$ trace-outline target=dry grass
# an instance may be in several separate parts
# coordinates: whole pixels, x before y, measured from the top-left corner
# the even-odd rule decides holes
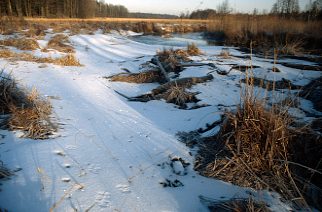
[[[69,66],[82,66],[77,58],[72,54],[68,54],[59,58],[43,57],[37,57],[31,54],[27,53],[17,53],[13,52],[8,49],[1,49],[0,52],[0,58],[4,58],[13,60],[14,61],[26,61],[40,63],[52,63],[56,65]]]
[[[120,74],[109,77],[107,78],[113,81],[125,82],[132,83],[149,83],[160,82],[164,82],[163,76],[161,76],[159,71],[146,71],[148,72],[143,72],[136,74]]]
[[[253,47],[264,52],[269,50],[272,54],[272,48],[285,47],[285,50],[291,50],[286,52],[291,54],[296,53],[296,54],[304,52],[310,49],[311,50],[322,49],[321,39],[322,30],[321,25],[321,21],[307,21],[292,19],[285,19],[273,16],[263,16],[241,15],[229,15],[225,16],[218,16],[208,23],[208,32],[212,33],[217,39],[221,39],[226,45],[231,45],[249,47],[250,42],[253,42]],[[292,51],[293,49],[297,51]]]
[[[50,122],[51,107],[50,103],[46,99],[41,99],[37,91],[33,88],[32,92],[27,95],[27,104],[31,105],[28,107],[18,107],[15,105],[10,105],[11,116],[9,120],[8,125],[11,130],[20,130],[25,133],[25,137],[36,139],[45,139],[55,131],[55,126]]]
[[[158,51],[157,53],[158,59],[159,57],[160,62],[164,63],[165,69],[169,71],[173,71],[175,72],[180,62],[185,62],[191,60],[187,57],[189,56],[185,50],[181,49],[175,49],[177,50],[171,49],[165,49],[162,51]]]
[[[15,56],[17,54],[13,52],[8,49],[0,49],[0,58],[11,58]]]
[[[68,38],[69,37],[63,34],[58,34],[54,36],[49,40],[47,47],[49,49],[54,49],[61,52],[68,53],[74,53],[74,51],[73,47],[65,43],[70,43]]]
[[[201,50],[199,49],[195,43],[190,43],[192,44],[188,44],[187,49],[187,54],[189,54],[191,56],[197,56],[202,54]]]
[[[5,179],[11,176],[12,175],[13,175],[12,171],[7,168],[4,166],[2,161],[0,161],[0,179]]]
[[[78,59],[72,54],[69,54],[67,55],[57,59],[55,59],[53,63],[57,65],[68,66],[81,66],[81,65]]]
[[[256,201],[251,197],[247,199],[239,198],[235,198],[227,200],[212,200],[201,196],[200,198],[201,202],[205,203],[208,207],[211,212],[218,212],[216,211],[225,212],[241,212],[245,211],[250,212],[267,212],[272,211],[266,206],[265,202]]]
[[[301,40],[287,41],[286,39],[285,43],[279,46],[279,50],[282,54],[291,55],[298,55],[302,53],[303,51],[304,42]]]
[[[163,97],[166,101],[168,103],[173,103],[181,107],[183,107],[187,104],[185,103],[193,102],[196,100],[195,95],[194,93],[188,92],[186,91],[184,87],[181,87],[176,85],[171,87],[163,94]]]
[[[20,130],[24,132],[24,136],[29,138],[38,139],[45,139],[55,131],[56,127],[50,122],[51,107],[50,103],[46,99],[42,99],[39,95],[35,88],[30,92],[24,91],[18,87],[14,80],[9,76],[5,76],[2,71],[0,78],[0,99],[1,105],[0,110],[2,114],[11,114],[5,124],[9,129],[14,130]]]
[[[231,58],[229,49],[222,49],[219,55],[218,56],[225,59],[230,59]]]
[[[242,93],[242,101],[235,111],[225,113],[223,125],[219,133],[215,137],[213,141],[211,138],[209,142],[217,142],[212,144],[215,152],[211,153],[211,157],[204,160],[209,160],[205,167],[201,168],[201,172],[207,176],[217,178],[244,187],[249,187],[260,190],[265,189],[273,190],[282,195],[285,199],[300,208],[307,207],[306,201],[294,180],[294,176],[289,164],[291,157],[292,150],[290,147],[294,137],[298,132],[294,129],[289,129],[293,122],[292,118],[287,114],[287,109],[281,105],[273,105],[270,108],[265,100],[255,96],[254,87],[251,77],[247,77],[245,88]]]
[[[25,50],[34,50],[39,49],[39,46],[37,41],[32,39],[20,38],[15,38],[17,39],[13,39],[1,40],[0,43],[1,45],[8,46],[12,46],[18,48],[16,49]]]

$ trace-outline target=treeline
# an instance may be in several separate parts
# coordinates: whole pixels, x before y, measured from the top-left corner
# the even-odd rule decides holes
[[[135,13],[131,13],[130,12],[129,17],[134,18],[140,18],[157,19],[175,19],[179,17],[175,15],[161,14],[144,13],[141,13],[137,12]]]
[[[265,11],[261,12],[254,8],[253,15],[270,15],[279,16],[285,18],[297,18],[311,20],[322,20],[322,0],[309,1],[304,10],[301,11],[298,0],[278,0],[273,4],[270,12]],[[211,19],[217,16],[224,15],[231,13],[234,10],[230,6],[228,0],[226,0],[217,6],[216,10],[214,9],[196,10],[188,14],[182,14],[180,18],[201,19]]]
[[[36,17],[55,18],[80,18],[103,17],[127,17],[129,13],[127,8],[120,5],[116,5],[108,4],[103,1],[89,0],[0,0],[0,16]]]

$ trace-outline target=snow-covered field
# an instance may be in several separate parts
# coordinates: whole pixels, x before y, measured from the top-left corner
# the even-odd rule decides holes
[[[113,90],[116,90],[129,96],[135,96],[146,93],[159,84],[134,84],[108,81],[102,77],[120,73],[124,68],[136,74],[142,70],[142,64],[150,60],[157,50],[162,50],[164,46],[139,43],[117,33],[105,34],[96,33],[95,35],[75,35],[70,38],[82,67],[65,67],[49,64],[45,67],[33,62],[11,61],[0,59],[0,67],[14,76],[20,84],[29,88],[36,87],[41,94],[49,98],[53,106],[53,117],[60,127],[56,137],[42,141],[19,138],[20,133],[1,130],[0,134],[5,136],[0,145],[0,158],[8,168],[15,170],[21,169],[9,180],[0,183],[0,208],[5,208],[11,211],[47,211],[51,209],[55,211],[207,211],[207,207],[200,202],[200,195],[217,201],[234,197],[247,197],[251,191],[257,197],[268,201],[274,210],[282,210],[282,205],[277,198],[272,198],[268,192],[258,192],[238,187],[225,182],[203,177],[193,170],[193,152],[176,138],[176,132],[195,130],[219,119],[224,109],[239,103],[240,95],[240,80],[245,74],[234,69],[226,76],[217,74],[209,66],[189,67],[181,73],[179,77],[203,76],[209,73],[215,77],[212,81],[194,86],[191,90],[201,92],[197,97],[210,106],[192,110],[182,110],[164,101],[152,101],[145,103],[128,101]],[[271,60],[254,57],[251,64],[261,66],[253,71],[255,76],[272,80],[288,79],[298,85],[305,85],[313,79],[322,76],[320,71],[304,71],[277,65],[281,72],[275,73],[269,70],[272,66]],[[218,57],[223,47],[217,46],[201,46],[204,55],[192,57],[195,62],[215,63],[221,69],[229,71],[232,63],[248,65],[250,61],[236,57],[225,59]],[[54,56],[64,54],[50,50],[47,54],[36,49],[33,53],[39,56],[48,55]],[[302,110],[317,113],[309,102],[303,100]],[[43,40],[39,41],[40,47],[45,47],[51,35],[50,32]],[[244,54],[234,49],[230,49],[231,55],[240,56]],[[191,165],[186,166],[175,158],[181,158]],[[161,183],[169,183],[179,187],[164,187]],[[296,109],[295,114],[305,113]],[[305,61],[287,60],[296,63]],[[311,61],[306,64],[314,65]]]

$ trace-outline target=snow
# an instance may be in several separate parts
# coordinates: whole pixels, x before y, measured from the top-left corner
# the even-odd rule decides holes
[[[248,197],[249,192],[272,203],[272,208],[282,210],[285,206],[269,192],[257,192],[235,186],[225,182],[203,177],[193,170],[194,157],[190,153],[190,149],[178,141],[175,136],[177,132],[195,130],[219,119],[223,109],[238,104],[240,97],[240,79],[244,77],[240,71],[232,70],[228,76],[219,75],[209,67],[188,67],[179,77],[202,76],[210,72],[214,77],[213,81],[194,86],[190,90],[202,92],[197,96],[204,103],[211,105],[197,110],[181,110],[163,101],[152,101],[145,103],[129,102],[114,91],[115,90],[130,96],[134,96],[146,93],[159,85],[152,83],[143,85],[108,81],[102,77],[122,72],[123,68],[135,73],[141,72],[140,65],[151,59],[157,50],[164,48],[159,45],[150,45],[137,42],[127,37],[136,34],[122,32],[121,35],[114,32],[110,34],[74,35],[69,38],[76,49],[76,56],[84,66],[80,67],[64,67],[48,64],[40,68],[40,64],[29,62],[8,63],[5,59],[0,59],[0,67],[6,67],[6,72],[11,72],[20,84],[30,88],[34,85],[42,95],[56,98],[51,98],[55,118],[60,125],[59,134],[55,138],[42,141],[20,138],[19,133],[0,131],[5,136],[0,145],[0,158],[10,169],[21,168],[12,179],[2,183],[0,194],[0,206],[11,211],[45,211],[51,209],[58,211],[84,211],[88,210],[95,211],[208,211],[199,199],[199,195],[214,199],[238,197]],[[269,73],[260,69],[253,72],[257,76],[277,79],[286,78],[302,84],[303,75],[308,79],[316,78],[322,73],[296,70],[284,67],[277,67],[283,69],[282,73]],[[204,61],[209,59],[212,63],[223,47],[205,46],[201,48],[205,55],[193,59]],[[183,186],[165,188],[159,183],[180,181]],[[64,54],[56,51],[44,53],[37,50],[36,55],[48,54],[55,56]],[[256,61],[255,57],[256,64],[266,69],[272,65],[268,62]],[[245,64],[242,59],[234,58],[226,63]],[[180,161],[170,162],[174,158],[181,158],[189,164],[186,168]],[[50,37],[46,36],[45,40],[38,42],[43,49]],[[222,70],[230,70],[230,65],[218,64]],[[237,55],[243,54],[232,48],[231,53]]]

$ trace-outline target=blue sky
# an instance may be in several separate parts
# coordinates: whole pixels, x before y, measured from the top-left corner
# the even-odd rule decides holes
[[[160,13],[164,13],[177,15],[183,12],[192,11],[196,9],[202,9],[209,8],[216,9],[217,5],[221,3],[224,0],[104,0],[108,3],[116,4],[120,4],[125,6],[132,12],[141,12]],[[258,8],[260,12],[264,9],[270,10],[273,4],[277,0],[230,0],[230,5],[238,11],[246,12],[253,11],[254,8]],[[300,4],[302,8],[310,1],[308,0],[299,0]]]

